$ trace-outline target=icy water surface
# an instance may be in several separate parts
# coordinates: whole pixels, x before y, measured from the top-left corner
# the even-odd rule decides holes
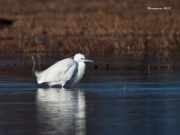
[[[64,89],[58,88],[50,88],[46,85],[40,85],[36,84],[35,78],[32,72],[32,61],[28,61],[23,64],[21,60],[1,60],[0,69],[0,135],[51,135],[55,134],[72,135],[141,135],[176,135],[180,134],[180,68],[179,61],[170,61],[166,60],[162,62],[153,59],[146,61],[128,59],[108,58],[96,58],[92,57],[92,59],[97,61],[96,66],[96,70],[92,64],[87,64],[87,71],[82,81],[77,87]],[[54,59],[48,60],[43,60],[36,64],[36,69],[44,69],[56,61]]]

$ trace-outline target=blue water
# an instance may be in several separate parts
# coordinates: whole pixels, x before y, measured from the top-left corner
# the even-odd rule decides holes
[[[74,88],[61,89],[60,87],[56,88],[49,88],[46,84],[38,85],[32,72],[32,62],[28,61],[29,65],[21,66],[21,60],[14,61],[16,60],[3,61],[0,67],[0,135],[33,135],[50,135],[54,134],[83,135],[110,135],[108,134],[117,135],[179,135],[180,133],[180,71],[178,63],[174,64],[175,68],[168,69],[166,61],[162,63],[163,68],[159,68],[159,65],[157,61],[144,62],[143,66],[141,61],[133,62],[129,60],[120,62],[119,60],[115,60],[109,64],[109,70],[107,70],[106,63],[111,59],[99,58],[96,64],[98,68],[94,70],[94,65],[88,64],[86,74],[78,86]],[[55,62],[53,60],[42,60],[39,64],[36,65],[36,69],[44,69]],[[143,67],[151,64],[151,69],[148,69]],[[16,66],[12,65],[17,62]],[[6,63],[10,64],[8,67]]]

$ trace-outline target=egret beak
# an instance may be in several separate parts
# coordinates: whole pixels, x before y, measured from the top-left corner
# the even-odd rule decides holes
[[[94,61],[87,59],[83,59],[83,62],[90,62],[94,63]]]

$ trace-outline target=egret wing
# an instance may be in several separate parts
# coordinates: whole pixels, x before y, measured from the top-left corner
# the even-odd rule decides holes
[[[63,60],[58,62],[53,65],[47,69],[43,71],[34,73],[36,74],[38,83],[49,82],[58,82],[63,81],[65,82],[71,79],[77,71],[77,66],[76,62],[72,59],[65,59]]]

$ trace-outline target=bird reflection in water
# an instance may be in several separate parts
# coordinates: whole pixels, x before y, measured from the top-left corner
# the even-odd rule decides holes
[[[85,118],[86,118],[85,109],[85,104],[86,106],[85,100],[85,96],[83,91],[79,89],[67,89],[61,88],[63,89],[52,88],[46,89],[38,88],[36,99],[37,105],[38,120],[41,127],[42,131],[41,133],[52,134],[57,134],[55,133],[62,134],[72,134],[70,135],[77,134],[81,134],[79,135],[85,134],[86,126],[85,128],[86,123]]]

